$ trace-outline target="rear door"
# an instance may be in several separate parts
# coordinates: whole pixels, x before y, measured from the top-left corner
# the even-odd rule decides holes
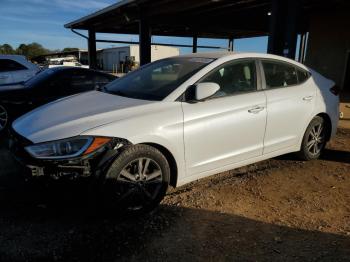
[[[265,93],[267,100],[267,120],[266,131],[264,141],[264,154],[294,146],[298,144],[300,139],[303,135],[313,110],[316,92],[312,82],[309,77],[310,73],[290,63],[277,60],[263,59],[260,63],[263,73]]]
[[[189,176],[221,168],[244,160],[262,155],[263,147],[263,142],[266,120],[266,100],[264,92],[259,90],[259,82],[257,77],[255,60],[245,59],[233,61],[218,67],[203,78],[200,82],[214,82],[220,85],[220,89],[214,97],[205,101],[199,102],[190,102],[182,102],[184,117],[184,133],[185,153],[187,172]]]

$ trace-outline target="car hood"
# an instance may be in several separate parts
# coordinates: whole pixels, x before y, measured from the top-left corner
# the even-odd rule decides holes
[[[142,112],[142,107],[155,102],[128,98],[114,95],[97,91],[92,91],[60,99],[40,107],[26,114],[15,121],[12,126],[14,130],[22,136],[35,143],[56,140],[76,136],[87,130],[116,121],[127,118]]]

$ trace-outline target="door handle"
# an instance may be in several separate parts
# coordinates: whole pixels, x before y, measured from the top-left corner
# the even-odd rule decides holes
[[[256,114],[265,109],[263,108],[265,107],[259,106],[255,106],[257,107],[254,107],[248,110],[249,113],[253,113]]]
[[[304,102],[305,101],[309,101],[313,99],[313,96],[305,96],[307,97],[303,97]]]

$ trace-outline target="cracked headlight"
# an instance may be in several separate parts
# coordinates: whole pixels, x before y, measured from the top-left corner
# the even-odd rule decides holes
[[[107,143],[112,140],[112,138],[104,137],[83,137],[77,137],[66,139],[36,144],[25,147],[25,149],[32,157],[40,159],[61,159],[72,158],[92,153],[100,148]]]

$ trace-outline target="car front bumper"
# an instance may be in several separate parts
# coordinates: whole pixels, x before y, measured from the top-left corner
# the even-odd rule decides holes
[[[15,158],[22,166],[26,167],[27,175],[33,177],[50,177],[54,179],[67,178],[71,179],[84,178],[94,176],[98,176],[104,172],[118,155],[121,147],[121,143],[125,144],[126,142],[120,139],[116,139],[94,152],[88,155],[69,159],[55,160],[45,160],[33,158],[24,148],[29,145],[34,144],[17,133],[13,129],[9,129],[9,148]]]

